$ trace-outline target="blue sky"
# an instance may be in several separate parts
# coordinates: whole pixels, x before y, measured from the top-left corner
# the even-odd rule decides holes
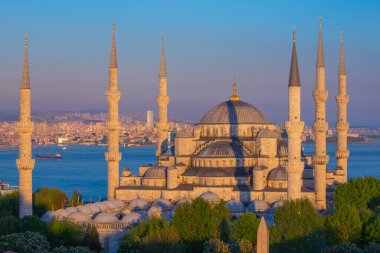
[[[264,1],[182,0],[96,1],[92,0],[70,1],[56,1],[40,0],[26,1],[0,0],[0,111],[18,111],[18,87],[20,82],[24,33],[28,33],[32,89],[32,106],[35,111],[103,109],[107,108],[105,96],[108,80],[108,68],[112,23],[116,21],[119,68],[119,84],[122,95],[120,110],[131,115],[143,115],[147,109],[156,109],[155,98],[157,94],[161,36],[165,33],[168,71],[168,90],[171,101],[169,108],[170,118],[198,120],[208,109],[217,103],[225,100],[230,96],[233,78],[236,77],[241,98],[259,108],[273,123],[282,123],[287,118],[287,87],[291,50],[291,34],[293,25],[297,27],[297,46],[302,87],[302,116],[308,124],[314,118],[314,102],[311,95],[315,85],[315,67],[319,17],[323,17],[326,72],[326,85],[329,92],[327,118],[331,127],[335,124],[337,107],[334,98],[337,92],[337,75],[340,31],[344,30],[349,96],[349,119],[352,125],[367,125],[380,126],[380,119],[377,112],[380,105],[380,70],[380,1],[339,0],[331,1]]]

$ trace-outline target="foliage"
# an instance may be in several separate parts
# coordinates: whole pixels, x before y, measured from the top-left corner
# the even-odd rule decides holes
[[[25,216],[20,220],[21,224],[21,232],[31,231],[38,232],[46,236],[47,236],[48,232],[48,230],[47,223],[44,222],[40,220],[41,219],[37,216]]]
[[[203,248],[203,253],[231,253],[228,244],[219,239],[210,239],[210,240],[205,242]]]
[[[82,226],[68,222],[69,221],[62,221],[52,220],[48,225],[48,237],[50,244],[51,242],[52,247],[65,246],[76,246],[81,245],[81,244],[83,240],[83,231]]]
[[[324,225],[323,218],[319,215],[311,202],[306,199],[299,200],[285,201],[284,205],[278,208],[275,213],[274,218],[276,226],[271,229],[271,230],[276,236],[277,241],[275,241],[277,249],[281,252],[317,252],[324,239]]]
[[[19,193],[17,192],[13,192],[0,197],[0,217],[9,216],[7,215],[12,215],[16,217],[18,217],[19,213]]]
[[[345,243],[335,245],[331,247],[327,248],[322,251],[322,253],[362,253],[362,250],[359,248],[354,244],[345,242]]]
[[[51,188],[43,187],[34,192],[33,195],[34,214],[40,216],[41,216],[45,213],[50,210],[56,210],[62,208],[68,200],[67,194],[61,191],[57,188]]]
[[[249,212],[239,217],[239,219],[234,222],[234,227],[233,225],[234,231],[234,236],[238,239],[244,239],[249,241],[253,244],[255,245],[257,240],[257,231],[260,223],[260,219],[257,218],[254,214]]]
[[[364,229],[364,233],[366,241],[380,243],[380,214],[376,214],[371,220],[370,218]]]
[[[340,207],[334,214],[327,218],[327,226],[329,234],[328,239],[330,244],[334,244],[342,242],[354,242],[352,243],[358,242],[361,238],[362,228],[362,224],[360,214],[356,207],[345,204]]]
[[[380,244],[376,243],[369,243],[364,249],[364,253],[380,253]]]
[[[15,233],[19,232],[20,228],[20,221],[14,216],[9,215],[1,218],[0,219],[0,235],[12,234]]]
[[[251,242],[247,240],[243,239],[244,240],[239,240],[233,239],[228,242],[229,249],[231,253],[252,253],[253,251],[253,246]]]
[[[70,247],[60,246],[61,247],[54,248],[51,253],[94,253],[96,252],[92,251],[87,247],[82,247],[78,246],[74,247]]]
[[[102,249],[99,239],[99,235],[95,227],[89,224],[86,227],[86,229],[82,240],[83,242],[82,244],[86,246],[91,250],[98,252]]]
[[[340,209],[343,206],[348,205],[355,206],[358,210],[370,207],[374,208],[379,200],[380,194],[380,180],[373,177],[366,177],[362,178],[361,177],[354,179],[350,179],[347,184],[342,184],[338,185],[334,193],[334,200],[336,209]]]
[[[9,251],[14,251],[20,253],[48,253],[50,248],[49,242],[47,241],[46,237],[36,232],[28,232],[30,231],[22,233],[17,233],[6,235],[0,237],[0,252]]]
[[[77,206],[81,204],[83,199],[82,196],[78,190],[74,190],[71,196],[70,204],[74,206]]]

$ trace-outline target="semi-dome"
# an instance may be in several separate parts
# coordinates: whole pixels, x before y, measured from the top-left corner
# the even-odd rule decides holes
[[[254,200],[252,201],[251,201],[247,208],[247,211],[250,212],[262,212],[266,211],[269,207],[269,206],[265,201],[261,200]]]
[[[229,100],[221,103],[215,106],[206,113],[201,119],[200,124],[265,124],[269,123],[269,122],[263,113],[251,104],[241,101],[233,101]]]
[[[111,213],[99,213],[94,219],[93,221],[96,223],[115,223],[119,222],[118,218],[113,214]]]
[[[144,174],[144,178],[157,178],[162,179],[166,178],[166,168],[164,167],[158,166],[154,166],[156,167],[152,167],[145,172]]]
[[[196,156],[197,157],[231,157],[235,158],[249,156],[249,155],[239,144],[235,142],[223,141],[219,141],[212,143],[200,151]]]
[[[216,193],[209,191],[207,191],[200,195],[200,199],[201,197],[202,199],[211,203],[216,203],[220,202],[221,199],[220,198]]]
[[[90,219],[91,218],[87,215],[79,211],[76,211],[72,213],[68,216],[68,220],[75,222],[81,223],[88,222]]]
[[[287,181],[287,173],[286,168],[282,167],[278,167],[269,172],[268,179],[268,180],[273,181]]]
[[[142,220],[143,220],[143,215],[139,213],[133,212],[132,213],[126,214],[121,220],[121,222],[125,224],[130,225],[136,224]]]
[[[272,208],[277,209],[277,208],[282,206],[284,203],[285,202],[281,199],[282,200],[279,200],[275,202],[272,204]]]
[[[245,212],[245,207],[243,203],[239,200],[230,200],[226,202],[226,205],[230,212],[233,213],[241,213]]]

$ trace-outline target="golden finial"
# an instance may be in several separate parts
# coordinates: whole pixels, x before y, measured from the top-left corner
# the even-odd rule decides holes
[[[230,101],[239,101],[240,99],[238,95],[237,94],[236,79],[234,79],[233,84],[233,92],[231,98],[230,96]]]
[[[28,45],[28,37],[26,33],[25,32],[24,39],[24,46],[27,47]]]
[[[343,31],[341,31],[340,34],[340,42],[343,43]]]
[[[319,28],[322,29],[322,17],[319,17]]]
[[[297,27],[293,26],[293,41],[295,44],[296,40],[296,28]]]

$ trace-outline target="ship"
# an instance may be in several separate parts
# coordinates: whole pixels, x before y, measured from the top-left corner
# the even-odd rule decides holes
[[[36,155],[36,159],[39,160],[57,159],[61,159],[63,158],[61,154],[57,153],[53,154],[55,155],[50,155],[49,153],[45,155]]]

